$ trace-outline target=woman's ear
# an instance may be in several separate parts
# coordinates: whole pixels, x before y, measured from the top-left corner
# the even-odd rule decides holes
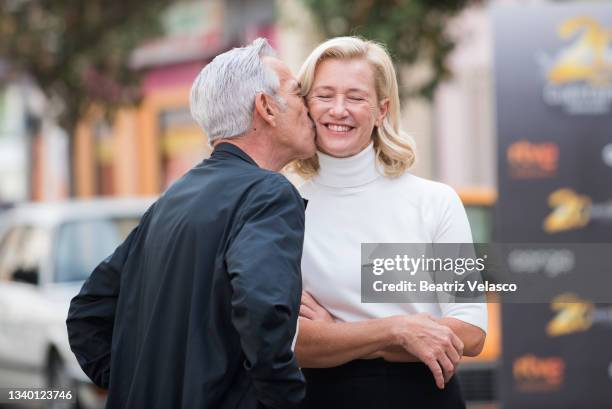
[[[383,98],[379,103],[379,112],[376,119],[376,126],[379,127],[381,126],[384,119],[388,113],[389,106],[389,102],[390,102],[389,98]]]
[[[255,100],[255,109],[257,113],[262,119],[265,122],[274,128],[276,125],[276,119],[275,114],[276,112],[275,105],[273,104],[270,96],[262,92],[261,92],[256,95]]]

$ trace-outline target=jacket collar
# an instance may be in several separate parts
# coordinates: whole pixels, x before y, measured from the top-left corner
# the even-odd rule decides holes
[[[237,157],[241,159],[258,167],[257,163],[247,154],[245,152],[235,145],[230,143],[221,143],[217,145],[211,155],[211,157],[228,156],[232,156]],[[308,203],[307,199],[302,198],[304,204],[304,208],[306,208]]]
[[[259,167],[257,164],[250,156],[237,146],[231,143],[224,142],[217,145],[211,155],[211,157],[215,157],[230,156],[236,157],[255,166]]]

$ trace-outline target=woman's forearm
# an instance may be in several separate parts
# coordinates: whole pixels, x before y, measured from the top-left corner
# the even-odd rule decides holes
[[[486,336],[485,332],[478,327],[458,319],[449,317],[445,317],[438,319],[439,323],[448,327],[460,338],[464,345],[463,355],[471,357],[476,356],[482,351]]]
[[[395,360],[412,363],[413,359],[395,348],[387,349],[396,346],[403,349],[428,366],[434,376],[437,386],[442,389],[444,385],[453,375],[463,353],[463,342],[452,329],[426,314],[414,314],[375,319],[351,323],[342,323],[302,318],[295,352],[299,366],[306,368],[321,368],[337,366],[352,360],[387,356],[388,360]],[[304,314],[313,316],[311,312],[304,312]]]
[[[373,355],[380,357],[389,362],[405,362],[403,363],[412,362],[421,362],[418,358],[408,352],[404,348],[397,346],[391,346],[377,352]]]
[[[317,321],[301,318],[297,343],[295,351],[298,365],[305,368],[321,368],[337,366],[355,359],[370,357],[376,352],[384,349],[393,344],[393,332],[385,319],[373,319],[360,322],[350,322],[352,323]]]
[[[476,356],[481,352],[484,344],[486,334],[478,327],[455,318],[446,317],[437,320],[440,324],[448,327],[460,338],[464,345],[463,356]],[[420,360],[408,352],[403,348],[396,346],[390,346],[374,353],[373,356],[378,356],[390,362],[419,362]]]

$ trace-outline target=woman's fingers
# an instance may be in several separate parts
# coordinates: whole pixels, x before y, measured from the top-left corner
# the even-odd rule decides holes
[[[322,308],[316,301],[308,292],[304,291],[302,291],[301,303],[307,305],[311,308],[321,307]]]
[[[299,316],[302,317],[312,320],[316,319],[316,314],[311,308],[304,304],[303,303],[300,307]]]
[[[444,352],[438,357],[438,361],[443,371],[444,377],[444,382],[446,383],[451,379],[454,374],[455,370],[455,366]]]
[[[331,322],[335,321],[334,320],[330,313],[322,306],[307,292],[303,290],[301,300],[301,305],[306,308],[305,314],[309,314],[312,318],[309,319]]]
[[[450,379],[454,374],[463,352],[463,344],[451,329],[441,324],[424,314],[413,314],[415,315],[389,317],[392,327],[397,336],[395,343],[426,364],[431,371],[438,387],[442,389],[444,385],[445,379]]]
[[[444,389],[445,384],[443,371],[440,366],[439,362],[433,357],[423,362],[429,367],[429,368],[433,375],[437,386],[440,389]]]
[[[452,331],[451,332],[451,340],[460,357],[463,356],[464,344],[458,336]]]
[[[446,354],[454,366],[457,367],[461,359],[461,357],[458,352],[453,345],[452,347],[447,349]]]

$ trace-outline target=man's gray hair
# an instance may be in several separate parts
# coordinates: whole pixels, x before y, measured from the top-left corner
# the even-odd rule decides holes
[[[236,48],[219,55],[203,68],[192,84],[190,99],[190,106],[191,114],[207,135],[211,144],[214,140],[233,137],[245,133],[251,125],[256,94],[262,92],[275,98],[280,86],[278,77],[274,70],[264,64],[261,59],[266,56],[275,56],[275,51],[264,38],[259,38],[246,47]]]

